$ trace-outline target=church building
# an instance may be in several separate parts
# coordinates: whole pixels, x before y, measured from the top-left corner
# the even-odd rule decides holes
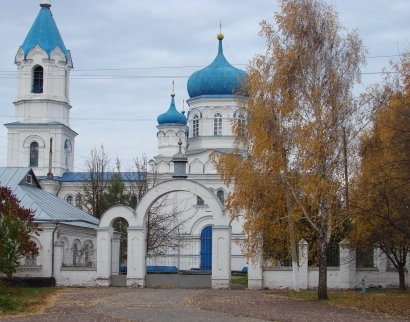
[[[64,201],[75,215],[68,215],[57,206],[47,222],[52,227],[50,236],[39,242],[48,246],[40,248],[40,258],[51,261],[51,256],[42,254],[45,249],[50,255],[56,245],[62,249],[53,259],[60,258],[60,263],[28,262],[35,265],[36,276],[49,276],[51,269],[41,271],[40,266],[53,266],[53,273],[60,276],[59,285],[93,285],[93,270],[98,271],[98,252],[109,251],[98,246],[97,236],[99,221],[74,206],[80,207],[78,192],[84,173],[74,172],[75,139],[78,134],[70,126],[70,111],[69,86],[70,72],[73,67],[71,53],[66,47],[51,12],[49,0],[42,0],[40,11],[23,43],[17,52],[15,59],[18,73],[15,106],[15,121],[4,125],[8,130],[8,145],[7,168],[3,168],[4,176],[13,172],[18,183],[28,174],[35,176],[35,189],[50,193],[49,204],[53,203],[55,196]],[[245,72],[234,67],[227,61],[223,53],[223,34],[217,34],[216,57],[210,65],[192,74],[187,83],[187,90],[190,97],[187,101],[188,110],[179,112],[175,104],[175,94],[172,90],[169,108],[157,118],[158,154],[149,162],[150,171],[158,173],[158,183],[172,181],[177,171],[182,171],[184,176],[176,176],[194,182],[212,194],[224,212],[224,199],[228,191],[212,164],[210,157],[211,152],[228,153],[233,150],[234,135],[232,131],[232,122],[243,122],[243,117],[238,110],[238,101],[247,99],[235,94],[245,77]],[[214,246],[212,240],[215,217],[206,200],[193,192],[177,190],[168,195],[172,210],[182,206],[180,210],[184,224],[180,228],[181,247],[174,247],[160,256],[152,257],[147,254],[147,267],[175,267],[179,270],[212,271]],[[238,271],[246,269],[247,263],[238,244],[245,239],[241,222],[231,221],[229,225],[229,245],[224,247],[230,252],[229,269]],[[127,261],[119,260],[119,234],[114,232],[111,236],[111,250],[112,256],[110,274],[118,274],[127,267]],[[29,272],[27,262],[22,260],[18,275],[31,275],[22,272]],[[178,154],[184,161],[181,170],[176,169],[175,158]],[[85,268],[86,272],[78,273],[79,267],[67,274],[73,264]],[[79,258],[79,249],[84,257],[84,245],[88,245],[86,258]],[[36,221],[41,222],[40,212],[36,211]],[[54,272],[56,265],[61,266],[58,274]],[[229,222],[228,214],[224,214],[225,221]],[[33,203],[34,210],[40,208]],[[17,197],[25,198],[24,194]],[[18,170],[24,168],[24,173]]]

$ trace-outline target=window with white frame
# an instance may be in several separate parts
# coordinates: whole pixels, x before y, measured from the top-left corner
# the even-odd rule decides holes
[[[81,199],[81,195],[76,195],[75,204],[76,207],[81,209],[82,207]]]
[[[39,146],[38,142],[32,142],[30,145],[30,155],[29,166],[32,167],[38,167],[39,151]]]
[[[71,205],[73,205],[73,196],[70,195],[66,197],[66,202],[70,204]]]
[[[224,203],[224,191],[222,190],[218,190],[217,193],[217,197],[220,201],[223,205]]]
[[[222,115],[220,113],[216,113],[214,116],[214,135],[222,135]]]
[[[195,115],[193,118],[193,129],[192,136],[194,137],[198,137],[199,135],[199,119],[198,115]]]

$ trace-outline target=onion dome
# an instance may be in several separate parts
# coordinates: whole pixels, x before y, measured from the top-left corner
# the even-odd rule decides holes
[[[226,59],[223,54],[222,41],[224,37],[221,33],[216,36],[219,42],[218,54],[212,63],[205,68],[195,72],[190,77],[187,84],[187,90],[190,98],[206,95],[233,95],[235,91],[239,90],[241,86],[241,81],[245,81],[246,72],[232,66]]]
[[[174,91],[173,89],[171,96],[171,103],[169,108],[167,112],[158,116],[157,121],[159,125],[186,125],[187,123],[187,119],[185,115],[180,113],[176,110],[174,98],[175,96]]]
[[[49,56],[53,50],[58,46],[64,54],[68,60],[70,55],[70,51],[66,49],[63,41],[53,17],[50,8],[51,6],[49,0],[43,0],[40,5],[41,7],[40,11],[27,36],[22,46],[21,47],[24,53],[24,57],[32,49],[38,44],[42,49],[46,51]]]

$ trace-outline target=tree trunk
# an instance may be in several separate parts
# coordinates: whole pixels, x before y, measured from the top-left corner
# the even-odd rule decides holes
[[[328,246],[326,242],[324,237],[320,239],[319,268],[319,274],[318,295],[318,299],[321,300],[326,300],[328,299],[327,290],[327,256],[328,256],[327,252]]]
[[[292,214],[291,205],[291,201],[289,193],[289,191],[286,191],[286,202],[288,218],[289,229],[289,233],[291,248],[292,261],[292,265],[294,281],[294,289],[297,293],[298,292],[300,291],[299,284],[300,284],[299,279],[299,273],[297,255],[295,238],[294,231]]]
[[[405,277],[404,267],[400,267],[398,268],[399,278],[399,289],[404,291],[406,290]]]

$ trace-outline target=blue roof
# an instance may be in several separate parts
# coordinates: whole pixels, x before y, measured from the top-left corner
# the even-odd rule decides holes
[[[181,113],[179,113],[176,109],[174,99],[174,95],[171,95],[172,97],[170,106],[167,112],[158,116],[157,120],[159,125],[186,125],[187,123],[187,119],[185,115]]]
[[[61,182],[81,182],[89,179],[89,172],[66,172],[60,177],[55,177],[52,179],[47,178],[47,177],[40,176],[37,178],[43,181],[49,180],[53,180]],[[136,181],[141,181],[145,180],[145,175],[141,177],[141,174],[137,172],[119,172],[123,181],[125,182]],[[108,181],[114,173],[118,173],[116,172],[107,172],[105,173],[104,174],[104,180]]]
[[[26,57],[27,53],[31,50],[37,45],[38,45],[47,52],[49,58],[51,53],[56,47],[59,47],[66,57],[67,61],[68,61],[70,55],[70,51],[66,49],[63,41],[53,17],[50,8],[47,6],[42,6],[39,13],[26,38],[22,46],[21,47],[24,53],[24,57]]]
[[[187,90],[190,98],[209,95],[231,95],[241,87],[241,81],[245,81],[246,73],[245,71],[233,67],[226,59],[223,54],[222,39],[219,38],[219,47],[217,56],[211,64],[205,68],[194,73],[190,77],[187,84]]]

